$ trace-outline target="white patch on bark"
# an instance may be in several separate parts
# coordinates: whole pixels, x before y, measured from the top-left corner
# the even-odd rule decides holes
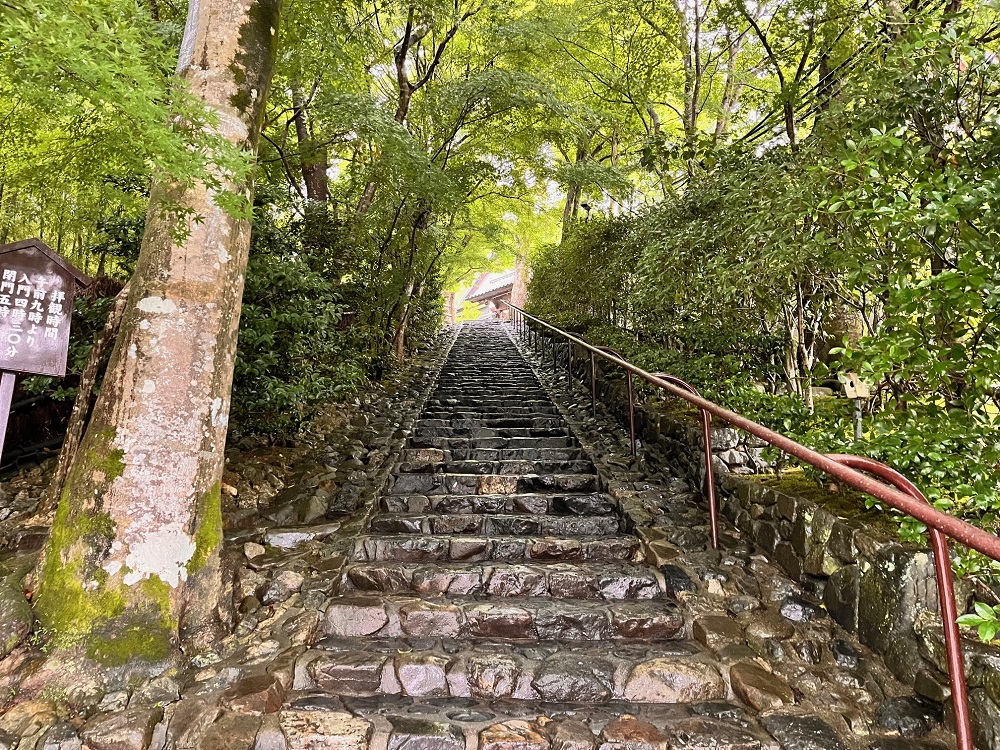
[[[151,325],[149,321],[144,319],[139,322],[139,328],[144,331],[149,330],[150,326]]]
[[[178,56],[177,72],[180,73],[189,66],[193,58],[196,41],[200,6],[199,0],[189,0],[188,5],[188,14]]]
[[[156,387],[154,381],[147,379],[145,379],[142,388],[142,394],[150,394],[154,392]]]
[[[112,576],[116,575],[123,566],[122,562],[116,560],[112,560],[103,566],[103,568],[108,574]]]
[[[222,398],[217,397],[213,399],[211,406],[211,422],[214,427],[218,427],[227,422],[227,417],[224,411],[225,404]]]
[[[194,555],[196,547],[193,539],[178,522],[131,535],[128,554],[124,564],[131,570],[122,580],[127,585],[132,585],[155,575],[174,589],[187,578],[187,564]]]
[[[134,343],[129,346],[128,350],[128,354],[129,358],[136,358],[137,354],[137,347]]]
[[[238,112],[234,111],[220,110],[215,110],[219,120],[218,132],[226,136],[231,140],[235,142],[244,142],[249,136],[249,125],[243,121]],[[211,191],[210,194],[213,198],[217,191]],[[228,222],[228,215],[219,218],[225,218]]]
[[[138,304],[138,308],[144,312],[153,313],[167,314],[175,312],[177,308],[176,304],[172,301],[158,296],[151,296],[141,300]]]

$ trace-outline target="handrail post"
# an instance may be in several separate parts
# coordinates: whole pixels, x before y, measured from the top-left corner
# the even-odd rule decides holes
[[[568,387],[572,392],[573,368],[573,345],[572,341],[568,341]]]
[[[710,530],[712,549],[718,549],[719,545],[718,518],[714,473],[713,458],[711,418],[710,413],[703,409],[701,410],[706,469],[706,492],[709,505],[710,517]]]
[[[956,733],[958,750],[973,750],[972,738],[961,636],[957,622],[958,616],[956,608],[953,576],[946,536],[933,528],[930,533],[933,545],[940,603],[942,614],[950,682],[951,682]]]
[[[930,527],[930,536],[932,544],[944,635],[955,722],[957,750],[974,750],[968,704],[968,696],[961,636],[957,622],[958,616],[955,600],[953,574],[946,535],[937,529]],[[919,501],[931,505],[921,491],[901,474],[886,465],[869,458],[846,455],[828,455],[827,457],[850,468],[873,474]]]
[[[709,506],[710,518],[710,535],[713,549],[718,549],[718,514],[713,462],[711,415],[705,408],[700,409],[702,425],[706,472],[706,483],[705,490]],[[667,373],[658,372],[651,375],[654,377],[680,387],[695,395],[700,397],[698,390],[685,381]]]
[[[596,417],[596,359],[594,353],[590,352],[590,376],[591,396],[592,416]]]
[[[631,371],[627,371],[628,404],[630,433],[631,453],[633,458],[637,455],[636,444],[635,411],[635,406],[633,382],[633,376]]]

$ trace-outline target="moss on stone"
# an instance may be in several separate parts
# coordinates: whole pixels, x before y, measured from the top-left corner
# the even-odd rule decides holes
[[[876,509],[867,507],[868,496],[861,492],[838,484],[835,490],[823,485],[799,468],[782,471],[780,478],[772,474],[755,476],[754,480],[785,494],[804,498],[815,503],[834,515],[842,518],[860,521],[894,536],[898,531],[898,525],[894,523],[891,516]]]
[[[177,621],[172,615],[170,596],[171,592],[171,587],[155,574],[141,581],[139,585],[145,595],[160,614],[160,618],[162,625],[172,631],[177,629]]]
[[[162,626],[157,627],[144,623],[115,628],[113,634],[92,634],[87,643],[87,653],[88,657],[105,666],[120,666],[138,660],[152,662],[161,661],[169,656],[172,645],[172,630]]]
[[[195,547],[194,553],[187,565],[187,569],[190,574],[196,573],[203,568],[211,556],[222,543],[223,535],[223,523],[221,507],[221,482],[216,482],[209,491],[204,494],[199,504],[194,535]]]
[[[642,406],[648,412],[653,412],[687,421],[696,422],[700,424],[700,410],[685,400],[679,397],[671,398],[651,399]]]

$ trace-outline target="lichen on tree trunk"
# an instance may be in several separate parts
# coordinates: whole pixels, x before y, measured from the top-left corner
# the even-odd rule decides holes
[[[184,184],[161,179],[153,186],[139,261],[129,285],[128,303],[93,416],[69,470],[38,576],[37,614],[53,634],[56,649],[84,650],[89,657],[105,663],[159,660],[169,655],[184,633],[210,623],[220,587],[219,553],[222,537],[220,488],[241,301],[251,225],[218,206],[215,192],[204,183]],[[181,78],[216,116],[215,132],[252,154],[256,150],[265,99],[272,72],[281,0],[191,0],[178,68]],[[219,170],[216,175],[227,191],[248,197],[252,185]],[[176,211],[189,216],[184,241],[177,241]]]

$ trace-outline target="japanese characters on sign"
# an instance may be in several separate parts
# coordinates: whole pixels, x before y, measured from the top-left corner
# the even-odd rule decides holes
[[[7,319],[9,323],[4,350],[4,358],[11,359],[17,357],[20,348],[37,349],[41,339],[58,339],[60,325],[65,325],[67,317],[63,309],[67,293],[59,287],[57,279],[31,279],[24,271],[0,266],[2,277],[0,281],[0,320]]]
[[[73,297],[77,283],[89,281],[84,275],[38,240],[30,240],[0,247],[0,370],[60,376],[65,375]]]

